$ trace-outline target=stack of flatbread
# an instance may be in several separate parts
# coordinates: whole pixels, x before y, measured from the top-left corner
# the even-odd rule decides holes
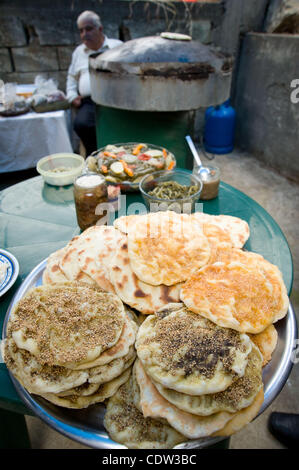
[[[277,333],[273,324],[287,314],[288,298],[281,274],[278,269],[259,255],[240,250],[250,235],[247,223],[237,218],[228,216],[211,216],[199,213],[188,216],[174,216],[167,221],[167,213],[155,215],[124,217],[115,221],[115,226],[128,236],[128,261],[136,277],[149,285],[179,285],[181,305],[177,300],[161,308],[143,322],[139,329],[136,344],[138,358],[134,365],[132,378],[108,402],[105,425],[112,438],[129,446],[133,442],[136,447],[150,446],[156,448],[155,430],[163,428],[163,432],[177,444],[186,439],[195,439],[211,436],[230,436],[256,417],[263,402],[262,368],[270,360],[277,343]],[[172,230],[172,221],[177,224],[184,224],[180,239],[178,229]],[[144,423],[133,429],[131,424],[136,416]],[[191,257],[186,256],[184,248],[187,244]],[[200,233],[202,237],[201,242],[193,239]],[[146,433],[139,431],[148,427],[150,431]],[[189,221],[194,224],[189,233]],[[117,415],[120,419],[112,420]]]
[[[2,345],[2,355],[8,367],[19,381],[30,393],[37,394],[58,405],[69,408],[84,408],[92,404],[102,402],[115,393],[120,386],[128,380],[131,368],[136,356],[134,345],[137,331],[137,325],[130,311],[126,309],[120,300],[116,295],[107,293],[98,288],[86,284],[69,281],[64,283],[36,287],[32,289],[17,303],[12,312],[7,326],[7,336]]]
[[[263,402],[262,364],[263,360],[261,353],[248,336],[231,329],[220,327],[205,318],[190,311],[182,304],[169,304],[154,315],[148,316],[139,328],[136,344],[138,358],[133,366],[132,385],[134,392],[131,399],[135,407],[135,414],[141,413],[145,419],[152,419],[159,429],[161,422],[176,431],[176,444],[183,440],[204,438],[208,436],[227,436],[237,431],[256,416]],[[129,442],[130,428],[120,429],[111,418],[115,402],[119,402],[124,386],[109,400],[105,421],[106,426],[112,436],[121,442]],[[126,414],[122,407],[122,417]]]
[[[287,292],[279,269],[259,255],[241,250],[250,235],[248,224],[237,217],[197,213],[190,215],[167,211],[140,215],[125,216],[116,219],[113,226],[93,226],[73,239],[63,248],[50,255],[43,277],[43,286],[33,289],[16,306],[9,321],[7,338],[4,344],[4,359],[10,369],[29,392],[38,394],[59,406],[80,408],[108,399],[104,425],[111,438],[132,448],[169,448],[187,440],[234,433],[257,415],[263,400],[262,367],[270,360],[277,343],[277,333],[273,324],[286,315],[288,307]]]

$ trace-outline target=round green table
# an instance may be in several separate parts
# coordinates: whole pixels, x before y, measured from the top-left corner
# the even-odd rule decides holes
[[[81,232],[77,224],[73,195],[73,189],[72,185],[65,187],[50,186],[44,183],[42,177],[36,177],[5,189],[0,194],[0,247],[10,251],[18,259],[20,267],[19,277],[13,287],[0,298],[0,320],[1,332],[6,312],[15,292],[31,270],[51,253],[66,245],[71,238]],[[221,183],[218,197],[213,200],[203,202],[201,211],[211,214],[223,214],[236,216],[247,221],[250,228],[250,237],[245,246],[248,250],[262,254],[265,258],[280,268],[289,294],[291,291],[293,279],[293,267],[291,254],[287,241],[278,225],[268,213],[258,204],[246,195],[227,184]],[[2,362],[0,366],[0,448],[6,448],[12,445],[19,448],[27,445],[23,414],[32,414],[19,398],[9,377],[6,365]],[[128,215],[137,211],[145,212],[141,195],[137,193],[127,193],[119,212],[114,216]],[[18,438],[16,430],[18,428],[20,436]]]

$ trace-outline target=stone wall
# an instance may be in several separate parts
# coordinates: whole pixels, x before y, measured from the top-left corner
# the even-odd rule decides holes
[[[299,91],[299,35],[248,33],[243,43],[239,71],[237,81],[235,105],[237,113],[237,145],[247,151],[252,153],[267,165],[277,170],[282,174],[295,181],[299,182],[299,159],[298,155],[299,141],[299,101],[298,97]],[[291,87],[293,80],[297,80],[296,88]],[[291,99],[293,94],[296,99]]]
[[[124,41],[144,36],[154,35],[163,31],[174,31],[188,34],[204,43],[213,43],[226,52],[238,56],[240,34],[249,31],[261,31],[265,13],[269,0],[213,0],[194,3],[186,3],[179,1],[166,2],[156,1],[103,0],[25,0],[2,0],[0,6],[0,76],[5,82],[10,81],[21,83],[33,83],[35,77],[39,74],[57,79],[60,89],[65,89],[66,74],[71,58],[71,53],[80,40],[76,26],[76,18],[85,9],[94,10],[100,14],[107,36],[123,39]]]

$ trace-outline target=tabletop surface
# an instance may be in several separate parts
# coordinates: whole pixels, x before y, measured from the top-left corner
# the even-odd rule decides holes
[[[73,186],[60,187],[50,186],[44,183],[42,177],[36,177],[5,189],[0,194],[0,247],[9,251],[18,259],[20,267],[19,277],[13,287],[0,298],[0,322],[1,332],[6,312],[15,292],[32,269],[51,253],[66,245],[71,238],[80,233],[77,223],[73,197]],[[250,228],[250,237],[246,244],[245,249],[262,254],[269,261],[278,266],[281,271],[289,294],[292,288],[293,276],[292,256],[286,239],[280,228],[271,216],[255,201],[236,189],[225,183],[221,183],[218,197],[210,201],[205,201],[199,209],[210,214],[222,214],[235,216],[247,221]],[[28,413],[27,409],[20,400],[9,377],[5,363],[0,363],[0,407],[23,413]],[[128,193],[123,200],[121,210],[114,216],[129,215],[135,211],[146,212],[142,205],[143,201],[139,193]]]

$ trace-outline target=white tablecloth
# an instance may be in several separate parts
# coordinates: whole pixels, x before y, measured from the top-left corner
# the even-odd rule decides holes
[[[63,110],[53,112],[41,113],[30,112],[23,115],[12,117],[0,117],[0,172],[8,172],[22,170],[35,167],[38,160],[43,157],[54,153],[67,152],[73,153],[69,131],[67,111]]]

